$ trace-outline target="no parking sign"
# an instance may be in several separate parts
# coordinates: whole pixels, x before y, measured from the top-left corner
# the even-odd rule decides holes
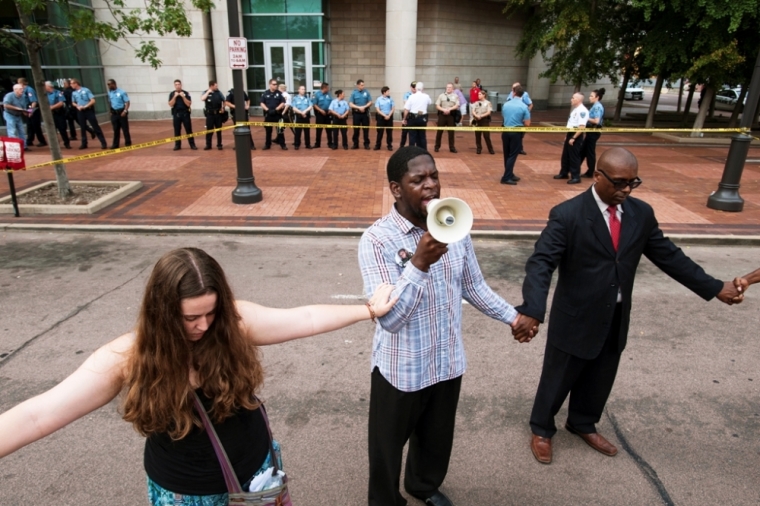
[[[23,143],[21,139],[6,137],[0,137],[0,168],[4,169],[19,170],[25,170],[25,165]]]

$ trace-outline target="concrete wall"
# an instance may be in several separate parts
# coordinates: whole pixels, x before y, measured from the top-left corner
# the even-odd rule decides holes
[[[202,115],[202,107],[199,96],[208,88],[208,80],[214,78],[213,54],[209,52],[211,41],[211,25],[208,15],[197,9],[187,8],[187,14],[192,26],[193,33],[188,39],[170,35],[164,37],[152,36],[145,38],[156,41],[163,64],[160,68],[155,70],[135,57],[135,49],[140,46],[141,37],[135,36],[113,45],[101,40],[99,44],[106,79],[115,79],[118,85],[129,94],[131,103],[130,116],[134,119],[170,118],[170,112],[167,104],[169,94],[173,89],[173,80],[181,79],[184,87],[192,95],[194,116]],[[101,0],[93,0],[96,19],[109,21],[113,19],[105,3]],[[126,8],[145,7],[141,0],[126,0]],[[226,9],[223,14],[226,21]],[[219,46],[221,41],[215,41]]]

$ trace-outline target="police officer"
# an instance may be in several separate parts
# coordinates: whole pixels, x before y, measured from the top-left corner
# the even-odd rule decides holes
[[[523,88],[522,100],[528,108],[529,111],[532,111],[533,103],[530,97],[528,92]],[[506,100],[507,102],[512,100],[516,98],[514,91],[517,86],[522,87],[520,82],[515,82],[512,86],[512,90],[508,96]],[[522,155],[526,155],[528,154],[524,151],[524,147],[521,147],[519,154]],[[524,131],[522,136],[524,140]]]
[[[590,101],[592,106],[589,110],[586,127],[589,131],[586,133],[581,153],[581,165],[584,159],[587,161],[587,170],[583,177],[592,178],[595,171],[596,161],[596,144],[601,134],[599,130],[603,125],[604,108],[601,101],[605,93],[605,89],[601,88],[590,92]]]
[[[588,116],[588,111],[583,104],[584,95],[581,93],[574,93],[571,99],[571,104],[572,108],[566,127],[575,129],[575,131],[568,132],[563,147],[561,162],[561,169],[559,174],[554,176],[554,179],[567,179],[570,173],[570,178],[566,184],[577,184],[581,182],[580,177],[580,169],[581,159],[580,155],[584,138],[584,131]]]
[[[45,85],[46,91],[55,126],[60,134],[66,149],[71,149],[70,142],[67,131],[66,118],[66,110],[65,97],[62,91],[55,89],[52,82],[46,80]]]
[[[343,90],[337,90],[335,93],[336,98],[331,103],[329,107],[329,111],[333,118],[333,125],[347,125],[347,119],[350,108],[348,104],[344,99],[344,95]],[[332,138],[332,144],[331,148],[334,150],[338,150],[338,131],[339,129],[342,139],[343,147],[346,151],[348,148],[347,133],[347,128],[335,128],[329,130],[328,133]]]
[[[405,104],[411,95],[414,94],[417,82],[413,81],[410,86],[410,90],[405,93],[403,97],[403,103]],[[401,136],[400,147],[406,146],[408,133],[409,131],[402,126],[401,132]],[[402,123],[403,126],[406,123]]]
[[[402,124],[412,127],[426,127],[428,120],[428,108],[432,103],[432,99],[424,92],[424,83],[417,82],[415,88],[415,93],[411,95],[404,105],[404,120]],[[424,149],[427,149],[426,135],[425,130],[411,130],[409,136],[409,146],[418,146]]]
[[[286,99],[278,89],[276,78],[269,81],[269,89],[262,96],[260,105],[264,111],[265,122],[270,123],[278,123],[282,118],[282,112],[287,106]],[[265,145],[264,150],[270,149],[272,142],[272,126],[265,126]],[[283,131],[278,128],[277,136],[275,142],[280,145],[283,150],[287,150]]]
[[[114,135],[112,144],[110,149],[116,149],[120,147],[120,131],[124,133],[125,146],[131,146],[131,138],[129,130],[128,113],[130,105],[130,99],[125,91],[117,87],[116,81],[110,78],[107,82],[110,110],[110,119]]]
[[[453,83],[446,84],[446,91],[438,97],[435,104],[438,111],[438,121],[437,123],[439,127],[452,127],[456,126],[456,121],[454,117],[454,112],[459,110],[459,101],[458,97],[454,92]],[[455,146],[455,132],[452,130],[448,130],[448,140],[449,148],[452,153],[457,153]],[[440,148],[442,140],[443,130],[438,130],[436,134],[436,138],[434,150],[438,152]]]
[[[298,94],[293,97],[291,101],[291,108],[297,124],[309,124],[310,120],[312,107],[311,100],[305,95],[305,86],[300,86],[298,90]],[[300,147],[301,143],[301,135],[304,134],[305,140],[305,145],[306,149],[312,149],[310,135],[310,128],[296,128],[294,133],[295,135],[294,146],[297,151]]]
[[[77,134],[76,125],[78,125],[77,116],[77,110],[73,107],[72,98],[72,94],[75,90],[71,87],[71,83],[70,79],[64,79],[63,84],[64,85],[63,92],[65,99],[65,107],[66,111],[65,118],[68,125],[69,133],[69,137],[72,141],[77,140]],[[94,132],[88,125],[87,132],[90,133],[93,139],[95,138]]]
[[[235,114],[235,105],[234,88],[229,90],[228,94],[225,100],[225,105],[230,108],[230,114],[232,115],[233,121],[237,121]],[[250,102],[249,97],[245,91],[243,91],[243,95],[245,106],[244,117],[244,121],[249,122],[249,114]],[[250,129],[248,130],[251,132],[250,137],[250,142],[251,150],[256,150],[252,136],[252,130]],[[236,149],[234,143],[233,144],[233,149]],[[234,131],[233,133],[233,140],[234,138]]]
[[[349,100],[349,105],[353,113],[353,123],[354,127],[353,138],[353,144],[352,149],[359,149],[359,144],[360,128],[355,127],[369,127],[370,123],[369,118],[369,109],[372,103],[372,99],[370,93],[364,89],[364,81],[360,79],[356,82],[357,88],[351,94]],[[364,148],[370,150],[369,128],[363,128]]]
[[[100,128],[95,114],[94,107],[96,101],[91,91],[87,88],[82,86],[77,79],[72,79],[71,84],[75,91],[72,94],[73,105],[78,110],[78,120],[81,130],[81,144],[79,149],[87,149],[87,138],[85,129],[88,122],[101,144],[101,149],[107,149],[107,144],[102,131]]]
[[[204,113],[206,120],[205,126],[207,130],[217,129],[222,127],[223,121],[223,115],[225,111],[225,97],[222,92],[218,90],[218,83],[214,80],[210,80],[208,89],[202,94],[201,99],[205,104]],[[206,133],[206,144],[203,150],[208,150],[212,149],[212,142],[213,132]],[[222,132],[220,130],[216,132],[217,140],[217,150],[223,150],[222,139]]]
[[[35,90],[29,86],[27,80],[24,78],[18,78],[17,83],[24,86],[24,92],[30,104],[30,108],[33,109],[33,114],[29,117],[27,127],[27,145],[33,145],[35,135],[40,143],[36,144],[41,147],[46,146],[47,144],[42,131],[41,122],[41,112],[39,108],[39,101]]]
[[[329,113],[329,107],[332,101],[332,98],[329,93],[329,83],[322,83],[319,91],[315,92],[312,101],[315,117],[315,123],[318,125],[330,125],[332,121],[332,117]],[[316,141],[313,148],[321,148],[321,139],[323,128],[316,128]],[[327,129],[326,136],[328,140],[328,147],[332,148],[330,129]]]
[[[177,78],[174,82],[174,91],[170,93],[168,105],[170,106],[173,120],[174,136],[177,137],[181,135],[181,129],[183,125],[187,135],[192,134],[191,111],[192,100],[190,94],[182,89],[182,82]],[[192,150],[196,150],[195,138],[191,136],[188,140],[189,145]],[[176,140],[173,150],[176,151],[181,149],[181,140]]]
[[[376,105],[377,137],[374,150],[380,150],[384,133],[387,131],[387,149],[392,152],[393,132],[393,115],[395,108],[394,100],[389,96],[389,87],[385,86],[381,90],[381,97],[377,100]]]
[[[518,156],[522,147],[522,132],[502,132],[502,141],[505,171],[501,179],[501,184],[516,185],[520,178],[514,174],[514,167]],[[517,127],[530,126],[530,112],[528,106],[521,100],[519,100],[523,93],[522,87],[519,84],[513,88],[516,100],[507,101],[502,108],[503,124],[504,128],[513,128]]]

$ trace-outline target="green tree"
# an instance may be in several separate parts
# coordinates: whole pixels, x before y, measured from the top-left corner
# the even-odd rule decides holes
[[[0,47],[7,51],[26,51],[32,71],[33,85],[38,94],[39,103],[53,160],[62,160],[60,147],[44,85],[45,80],[41,60],[41,49],[55,45],[72,45],[76,42],[89,39],[101,39],[108,42],[115,42],[130,35],[147,36],[151,34],[162,36],[173,33],[179,36],[190,36],[193,29],[187,17],[184,0],[146,0],[144,8],[136,9],[126,8],[124,0],[105,0],[113,17],[110,21],[96,20],[92,10],[80,8],[77,4],[66,0],[13,0],[19,18],[20,32],[11,26],[0,27]],[[135,50],[137,58],[155,68],[161,65],[158,49],[153,40],[143,40]],[[60,198],[64,198],[72,193],[64,164],[58,162],[55,166],[56,179]],[[192,6],[207,12],[213,7],[212,0],[190,0]],[[35,21],[40,13],[54,11],[60,15],[47,17],[47,22],[43,23]]]

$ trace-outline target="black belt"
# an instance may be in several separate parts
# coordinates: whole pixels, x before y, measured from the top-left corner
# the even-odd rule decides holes
[[[420,118],[425,118],[429,115],[427,114],[417,114],[409,113],[408,116],[408,118],[413,118],[411,119]]]

